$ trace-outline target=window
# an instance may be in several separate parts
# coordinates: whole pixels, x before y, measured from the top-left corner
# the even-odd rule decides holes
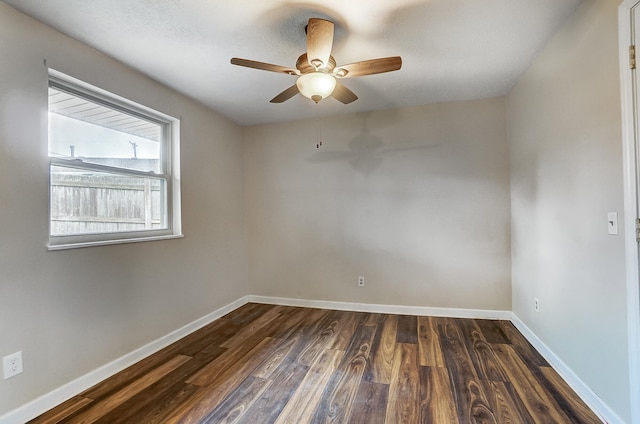
[[[49,249],[56,249],[177,237],[181,236],[179,190],[179,120],[127,100],[54,71],[50,70],[48,99],[49,133],[48,143],[50,184],[49,199]]]

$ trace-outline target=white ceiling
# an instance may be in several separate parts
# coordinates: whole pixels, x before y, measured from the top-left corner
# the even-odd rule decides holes
[[[251,0],[3,0],[15,8],[99,50],[214,109],[239,124],[246,125],[398,107],[505,95],[532,61],[536,53],[582,0],[307,0],[303,1]],[[237,57],[292,67],[306,48],[304,29],[309,17],[320,17],[336,22],[333,55],[339,65],[373,58],[400,55],[404,62],[400,71],[343,80],[344,84],[360,97],[356,102],[345,106],[332,98],[317,104],[299,95],[282,104],[271,104],[268,100],[295,83],[295,77],[230,65],[230,58]]]

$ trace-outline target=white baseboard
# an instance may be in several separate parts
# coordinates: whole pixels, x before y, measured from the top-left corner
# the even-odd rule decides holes
[[[247,303],[249,296],[245,296],[220,308],[211,313],[184,326],[113,361],[90,372],[38,398],[0,417],[0,424],[15,424],[24,423],[40,415],[74,396],[156,352]]]
[[[558,356],[535,335],[535,333],[524,324],[515,313],[511,313],[511,321],[514,325],[569,385],[574,390],[599,418],[608,424],[624,424],[624,421],[583,382]]]
[[[447,308],[392,305],[330,301],[313,300],[249,295],[249,302],[314,308],[376,313],[385,313],[390,314],[460,318],[490,319],[503,320],[511,320],[511,311],[490,310]]]

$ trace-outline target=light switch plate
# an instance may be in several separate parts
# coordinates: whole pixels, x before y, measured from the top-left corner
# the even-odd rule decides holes
[[[618,214],[615,212],[609,212],[608,215],[608,224],[607,222],[608,230],[608,234],[613,235],[618,235]]]

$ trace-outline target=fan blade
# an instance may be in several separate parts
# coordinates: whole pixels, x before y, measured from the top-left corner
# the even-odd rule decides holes
[[[300,75],[300,73],[297,69],[289,68],[282,66],[267,63],[244,59],[236,58],[231,58],[231,64],[246,67],[273,72],[282,73],[289,75]]]
[[[311,18],[308,23],[307,30],[307,55],[308,63],[316,68],[324,68],[328,65],[333,43],[334,31],[334,25],[331,21],[315,18]]]
[[[298,87],[295,83],[294,85],[288,88],[279,94],[271,100],[269,101],[272,103],[282,103],[287,100],[299,93]]]
[[[358,99],[358,97],[349,89],[345,86],[337,81],[335,89],[332,94],[333,97],[344,104],[348,104]]]
[[[345,78],[369,75],[395,71],[400,69],[402,65],[402,59],[398,55],[393,57],[381,58],[357,62],[337,67],[334,69],[333,74],[339,78]]]

